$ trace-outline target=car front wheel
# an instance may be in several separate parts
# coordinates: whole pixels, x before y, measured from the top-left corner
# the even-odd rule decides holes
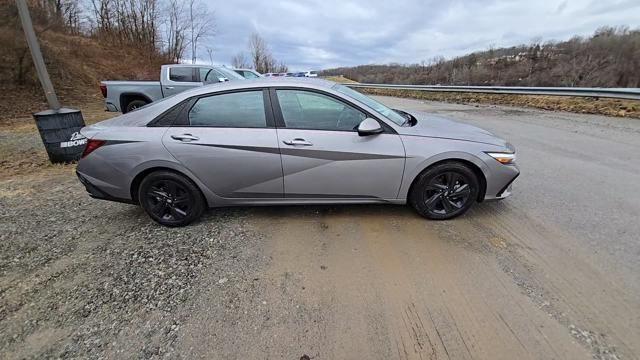
[[[479,188],[479,181],[473,171],[467,165],[457,162],[446,162],[435,166],[422,173],[415,182],[409,195],[409,202],[419,214],[429,219],[440,220],[450,219],[464,214],[473,204],[477,199]]]
[[[175,227],[187,225],[200,217],[206,208],[206,203],[198,188],[187,178],[177,173],[166,171],[157,171],[146,176],[142,181],[139,187],[138,194],[138,198],[142,207],[153,220],[165,226]]]

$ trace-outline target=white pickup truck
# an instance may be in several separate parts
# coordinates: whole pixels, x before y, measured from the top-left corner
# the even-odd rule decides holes
[[[126,113],[152,102],[178,93],[186,90],[206,84],[237,80],[243,80],[244,78],[232,70],[224,67],[203,65],[172,64],[161,66],[160,81],[102,81],[100,85],[101,92],[105,99],[106,110],[110,111]]]

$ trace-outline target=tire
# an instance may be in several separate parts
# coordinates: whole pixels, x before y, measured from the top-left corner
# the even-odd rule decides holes
[[[182,175],[168,171],[156,171],[146,176],[141,182],[138,191],[138,200],[145,211],[153,220],[162,225],[170,227],[177,227],[184,226],[200,218],[206,208],[206,203],[199,189],[194,183]]]
[[[143,106],[147,105],[148,103],[147,101],[139,99],[136,99],[131,101],[127,104],[125,113],[131,112],[132,111]]]
[[[466,165],[459,162],[446,162],[429,168],[418,176],[413,185],[409,197],[409,203],[423,217],[434,220],[441,220],[452,219],[465,213],[476,201],[479,190],[479,181],[473,170]]]

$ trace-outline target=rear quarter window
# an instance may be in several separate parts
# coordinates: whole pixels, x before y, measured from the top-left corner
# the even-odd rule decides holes
[[[171,81],[182,82],[197,82],[194,76],[194,67],[173,67],[169,69],[169,78]]]
[[[190,126],[228,127],[249,128],[259,128],[266,127],[266,119],[263,93],[261,89],[255,91],[251,91],[214,95],[198,99],[189,111],[188,118]]]

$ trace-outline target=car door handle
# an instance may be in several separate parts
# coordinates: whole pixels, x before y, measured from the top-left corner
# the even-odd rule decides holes
[[[190,134],[184,134],[180,135],[171,135],[171,137],[172,139],[181,141],[186,142],[192,141],[199,140],[199,138]]]
[[[314,145],[312,143],[301,138],[294,138],[296,139],[288,140],[283,140],[283,143],[287,145],[298,146],[310,146]]]
[[[172,86],[166,86],[165,89],[170,90],[175,88]]]

